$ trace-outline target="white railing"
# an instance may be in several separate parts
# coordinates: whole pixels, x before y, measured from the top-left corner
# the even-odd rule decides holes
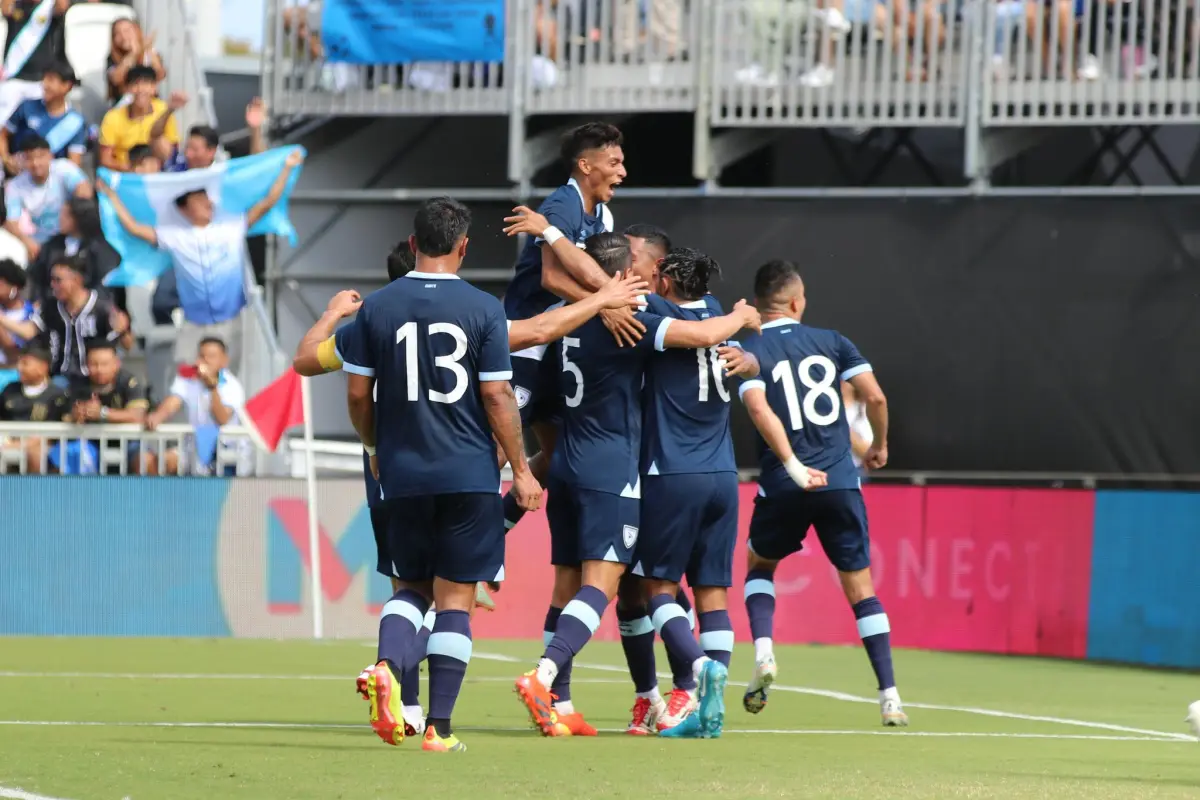
[[[185,0],[135,0],[134,6],[144,31],[157,33],[157,46],[167,73],[163,96],[172,91],[184,91],[192,100],[176,115],[182,131],[199,123],[217,127],[217,119],[212,94],[200,61],[191,23],[190,13]]]
[[[0,474],[51,474],[55,473],[117,475],[200,475],[204,474],[250,476],[263,475],[264,455],[255,450],[249,431],[244,427],[226,426],[221,429],[215,457],[209,469],[201,468],[195,453],[193,429],[190,425],[163,424],[151,432],[137,424],[77,424],[57,422],[0,422]],[[172,471],[167,469],[168,463],[177,461]]]

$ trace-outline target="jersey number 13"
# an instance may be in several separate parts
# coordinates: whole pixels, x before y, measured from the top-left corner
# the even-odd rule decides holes
[[[468,344],[466,335],[462,328],[452,323],[439,323],[428,324],[427,336],[431,338],[436,334],[449,335],[454,339],[455,345],[452,354],[435,357],[434,362],[436,367],[450,372],[454,378],[453,388],[447,393],[432,389],[428,391],[429,401],[450,404],[456,402],[463,397],[469,384],[469,378],[466,369],[459,363],[467,351]],[[396,345],[404,344],[405,352],[407,400],[411,402],[418,401],[419,388],[418,355],[417,346],[418,326],[416,322],[407,322],[396,331]]]

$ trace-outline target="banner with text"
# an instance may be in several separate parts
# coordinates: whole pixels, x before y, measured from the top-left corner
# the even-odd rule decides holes
[[[321,21],[321,36],[330,62],[361,64],[402,64],[416,61],[485,62],[503,62],[505,46],[505,0],[325,0]]]

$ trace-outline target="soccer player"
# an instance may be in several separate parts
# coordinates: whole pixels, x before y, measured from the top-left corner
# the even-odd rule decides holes
[[[372,726],[385,743],[402,743],[405,730],[395,691],[432,600],[437,614],[427,645],[430,701],[423,750],[444,752],[466,750],[452,730],[451,716],[472,654],[470,615],[478,582],[497,579],[503,572],[504,528],[495,448],[497,440],[512,465],[514,494],[521,507],[532,511],[540,505],[542,489],[531,473],[522,449],[520,416],[512,389],[507,327],[501,305],[495,298],[457,278],[468,245],[469,210],[449,197],[427,200],[416,212],[411,240],[416,253],[415,269],[367,298],[337,344],[348,379],[347,397],[351,420],[366,450],[388,514],[388,550],[400,588],[385,606],[380,622],[379,661],[368,679]]]
[[[887,615],[875,593],[871,577],[867,518],[858,475],[851,457],[849,432],[838,380],[849,381],[864,404],[874,439],[863,460],[867,468],[878,469],[887,463],[888,412],[886,400],[870,366],[848,339],[835,331],[815,328],[800,323],[806,304],[803,282],[794,263],[773,260],[758,269],[754,291],[764,319],[761,333],[747,337],[742,346],[760,360],[763,378],[743,382],[739,394],[763,440],[759,489],[750,525],[745,601],[755,646],[756,666],[742,702],[749,713],[761,712],[777,673],[772,640],[775,593],[773,577],[780,560],[802,549],[809,526],[813,527],[828,558],[838,571],[841,585],[857,619],[857,626],[878,682],[881,717],[885,726],[904,726],[908,722],[895,684]],[[804,465],[827,473],[827,485],[803,493],[811,479]]]
[[[563,338],[556,362],[560,369],[559,385],[563,398],[561,437],[550,465],[548,516],[551,532],[552,561],[555,567],[555,606],[573,594],[556,621],[554,634],[536,668],[517,680],[516,689],[537,728],[548,737],[575,733],[559,718],[576,714],[570,700],[551,688],[592,636],[628,565],[638,537],[641,488],[639,460],[642,421],[641,396],[644,368],[650,353],[670,347],[705,348],[721,343],[744,327],[758,327],[758,312],[741,300],[731,314],[702,321],[670,319],[644,311],[636,315],[648,334],[632,347],[621,347],[598,318],[582,326],[574,335]],[[629,240],[619,234],[603,233],[589,238],[586,253],[610,275],[629,268],[631,260]],[[700,699],[723,688],[728,673],[720,663],[704,658],[694,666],[700,680]]]

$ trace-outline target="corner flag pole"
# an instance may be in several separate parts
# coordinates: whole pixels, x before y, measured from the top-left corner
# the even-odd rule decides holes
[[[305,472],[308,516],[308,523],[312,609],[313,639],[323,639],[323,601],[321,571],[321,561],[314,439],[310,379],[302,376],[301,380],[305,449]]]

